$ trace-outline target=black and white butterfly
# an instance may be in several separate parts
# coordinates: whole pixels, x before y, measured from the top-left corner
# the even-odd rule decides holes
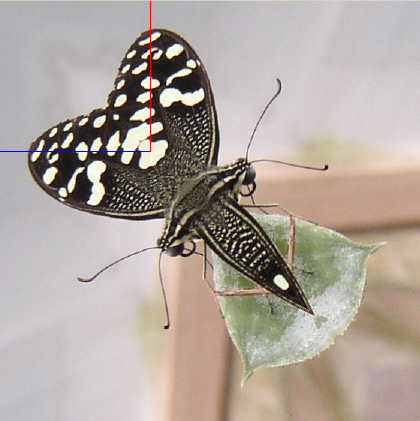
[[[83,211],[111,217],[133,219],[165,218],[165,227],[157,246],[172,255],[184,254],[184,243],[201,238],[217,255],[244,275],[267,290],[300,309],[313,314],[311,307],[302,289],[276,247],[258,223],[237,201],[241,186],[254,184],[255,172],[246,159],[240,159],[228,166],[217,166],[219,135],[214,99],[207,73],[194,49],[179,35],[164,29],[155,29],[141,34],[129,48],[121,63],[114,85],[105,107],[63,122],[47,130],[32,143],[28,156],[28,163],[33,178],[49,195],[67,205]]]

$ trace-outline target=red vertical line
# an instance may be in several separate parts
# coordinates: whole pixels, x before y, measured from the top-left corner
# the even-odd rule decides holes
[[[151,129],[152,121],[152,112],[151,114],[152,105],[151,101],[152,97],[151,89],[152,79],[152,72],[151,68],[152,64],[151,49],[151,0],[149,3],[149,33],[150,31],[149,38],[149,49],[150,47],[149,56],[149,68],[150,72],[149,79],[149,85],[150,99],[149,103],[150,119],[149,118],[150,125],[149,123],[150,129],[150,138],[149,136],[150,142],[150,153],[151,151],[151,141],[152,133]]]

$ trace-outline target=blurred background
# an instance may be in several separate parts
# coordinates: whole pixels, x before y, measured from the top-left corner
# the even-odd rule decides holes
[[[363,160],[413,161],[420,154],[420,4],[416,2],[152,2],[152,27],[165,27],[181,34],[197,50],[210,76],[217,106],[221,136],[219,163],[227,163],[244,155],[247,142],[263,108],[276,89],[276,77],[282,79],[283,91],[261,123],[250,153],[250,159],[269,157],[312,165],[327,162],[330,166]],[[133,222],[109,219],[74,211],[50,199],[30,178],[25,153],[1,153],[0,174],[1,247],[0,260],[0,419],[5,421],[36,420],[158,420],[159,393],[155,380],[158,368],[149,363],[150,354],[159,354],[160,347],[149,345],[147,332],[160,330],[165,322],[157,275],[157,252],[149,252],[120,264],[89,285],[76,282],[78,276],[87,277],[127,253],[154,245],[162,227],[162,221]],[[60,121],[104,105],[124,53],[138,35],[149,27],[149,2],[1,2],[0,7],[1,79],[0,146],[1,150],[24,150],[43,131]],[[416,358],[413,368],[407,370],[415,376],[403,386],[420,393],[420,364]],[[409,407],[414,420],[420,418],[419,406]],[[374,411],[365,420],[386,419]],[[156,320],[149,320],[150,309],[157,306]],[[413,239],[409,251],[419,244]]]

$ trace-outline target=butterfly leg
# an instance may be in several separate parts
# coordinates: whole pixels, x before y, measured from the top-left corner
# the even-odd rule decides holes
[[[213,285],[209,281],[207,277],[207,265],[209,265],[213,270],[213,266],[212,263],[208,260],[207,253],[207,246],[205,242],[204,241],[203,258],[203,266],[202,279],[207,285],[213,293],[215,293],[215,289]]]

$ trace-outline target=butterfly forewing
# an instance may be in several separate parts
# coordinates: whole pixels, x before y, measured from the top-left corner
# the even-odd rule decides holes
[[[131,45],[123,59],[106,107],[61,123],[42,134],[31,146],[28,159],[29,167],[35,180],[48,194],[68,205],[86,211],[115,217],[140,219],[162,217],[181,182],[198,173],[217,161],[218,143],[218,129],[213,97],[207,75],[196,53],[188,43],[176,34],[165,30],[146,31]]]
[[[218,128],[214,100],[208,77],[199,57],[188,43],[178,35],[168,30],[156,29],[144,33],[131,45],[121,63],[114,85],[105,107],[63,122],[47,130],[31,145],[28,157],[29,168],[35,180],[48,194],[65,204],[84,211],[113,217],[139,219],[166,217],[165,230],[158,242],[160,248],[173,254],[182,253],[184,242],[200,237],[224,260],[244,275],[281,298],[310,313],[311,308],[301,288],[275,246],[252,216],[238,204],[238,192],[243,184],[249,184],[250,165],[245,158],[225,167],[216,167],[219,142]]]

